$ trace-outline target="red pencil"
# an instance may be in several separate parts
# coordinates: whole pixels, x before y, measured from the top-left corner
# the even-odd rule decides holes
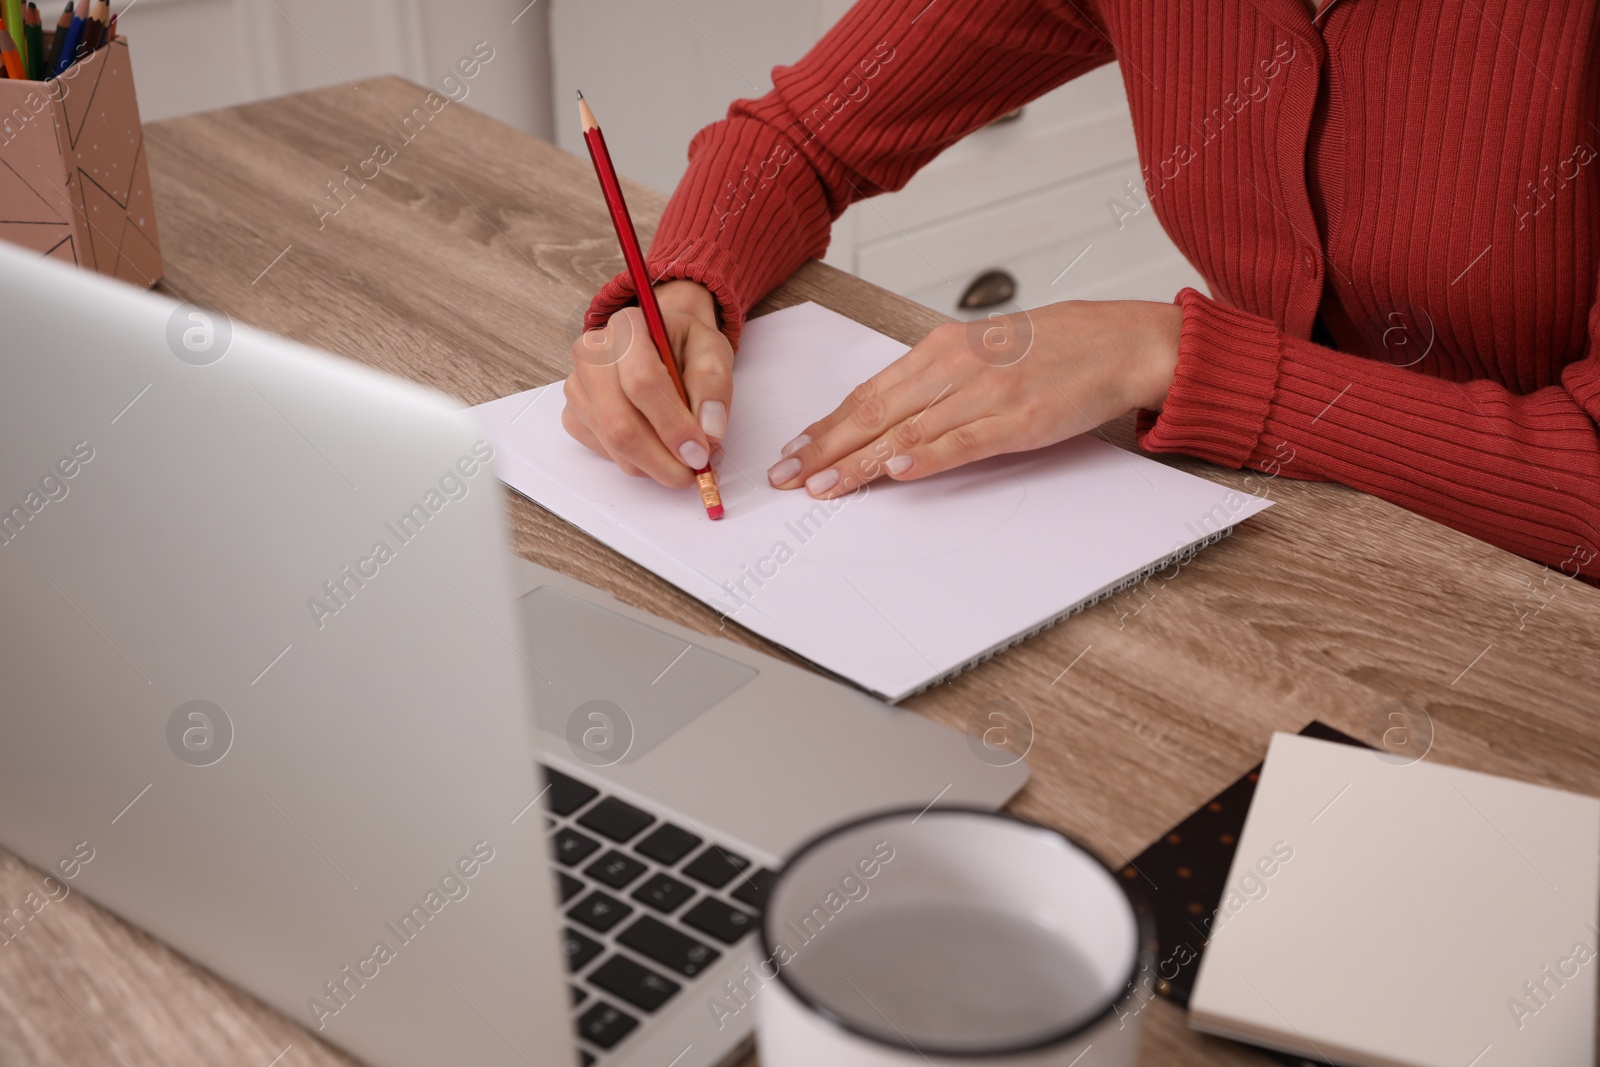
[[[655,297],[638,239],[601,131],[580,90],[578,95],[583,132],[649,331],[652,340],[685,407],[689,407],[689,399],[673,354],[663,317]],[[709,464],[695,472],[699,490],[707,515],[714,520],[722,518],[724,513],[715,473]]]
[[[106,27],[109,20],[109,6],[107,0],[93,0],[89,17],[84,26],[84,48],[86,53],[93,53],[104,43]]]

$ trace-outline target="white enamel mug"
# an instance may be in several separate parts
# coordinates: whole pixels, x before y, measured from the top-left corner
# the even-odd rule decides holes
[[[885,812],[828,831],[801,847],[787,862],[772,887],[762,924],[758,1034],[762,1067],[927,1067],[928,1062],[955,1067],[1134,1067],[1143,1005],[1149,998],[1154,929],[1120,880],[1100,859],[1063,834],[1005,815],[965,807]]]

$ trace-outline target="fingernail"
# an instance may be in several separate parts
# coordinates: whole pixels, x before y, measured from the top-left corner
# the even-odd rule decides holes
[[[835,486],[839,480],[840,474],[838,470],[833,468],[828,468],[813,475],[806,482],[807,491],[815,496],[826,492]]]
[[[812,440],[810,436],[806,434],[801,434],[792,440],[781,449],[780,456],[788,456],[809,444]]]
[[[768,472],[769,481],[776,486],[782,485],[799,473],[802,465],[798,458],[789,458],[781,461],[771,467]]]
[[[691,468],[697,470],[705,467],[709,459],[709,454],[706,447],[691,438],[680,446],[678,453],[683,462]]]
[[[885,465],[888,472],[892,475],[901,475],[910,469],[913,464],[913,458],[910,454],[902,453],[891,458]]]
[[[700,409],[700,422],[703,432],[709,437],[719,439],[725,435],[727,427],[727,409],[725,403],[716,399],[703,402]]]

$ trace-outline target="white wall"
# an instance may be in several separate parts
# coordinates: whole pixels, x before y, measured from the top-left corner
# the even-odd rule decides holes
[[[575,89],[583,90],[602,126],[616,133],[607,143],[620,174],[670,194],[685,168],[688,141],[698,129],[723,117],[733,99],[757,97],[771,89],[771,67],[793,63],[850,7],[849,0],[545,0],[551,7],[557,143],[582,157],[585,151],[576,117]]]
[[[119,30],[129,38],[142,117],[150,121],[383,74],[398,74],[437,89],[446,72],[481,40],[494,47],[495,57],[467,87],[466,103],[526,131],[552,137],[547,0],[383,0],[134,0],[131,6],[118,1]]]

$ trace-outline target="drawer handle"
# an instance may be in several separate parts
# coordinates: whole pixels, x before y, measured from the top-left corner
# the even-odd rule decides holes
[[[1013,276],[1003,270],[990,270],[981,274],[971,282],[959,300],[959,307],[964,310],[979,310],[1004,304],[1013,300],[1017,291],[1017,283]]]

